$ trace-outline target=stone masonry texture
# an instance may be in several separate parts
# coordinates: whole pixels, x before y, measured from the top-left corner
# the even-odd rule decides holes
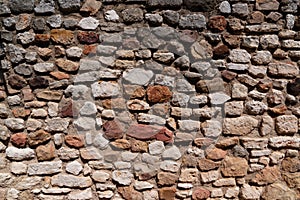
[[[0,200],[174,200],[295,200],[300,199],[300,72],[300,33],[299,0],[71,0],[0,0]]]

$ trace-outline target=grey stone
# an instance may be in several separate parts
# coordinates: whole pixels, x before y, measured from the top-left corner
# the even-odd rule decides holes
[[[29,12],[33,11],[34,7],[34,0],[26,0],[22,1],[18,0],[10,0],[9,2],[9,6],[12,12],[16,13]]]
[[[50,175],[55,174],[61,172],[62,172],[62,161],[52,161],[54,162],[49,162],[33,163],[28,165],[28,169],[27,171],[28,175]]]
[[[58,0],[59,5],[60,9],[64,12],[75,12],[79,10],[80,8],[80,0]]]
[[[105,171],[101,171],[97,170],[98,171],[94,171],[92,174],[92,179],[97,182],[104,183],[108,181],[110,177],[110,174]]]
[[[284,136],[279,136],[275,137],[271,137],[269,140],[269,144],[271,147],[278,148],[295,148],[299,149],[300,147],[300,139],[296,137]]]
[[[258,48],[259,46],[259,36],[245,36],[244,38],[243,36],[242,45],[243,47],[250,48]]]
[[[231,12],[231,7],[229,2],[227,1],[222,1],[220,5],[219,4],[219,8],[220,12],[226,14],[230,14]]]
[[[120,94],[120,87],[118,83],[106,82],[102,81],[104,82],[98,83],[97,82],[91,85],[92,89],[92,91],[94,98],[107,98],[117,96]]]
[[[31,119],[31,118],[27,120],[26,123],[26,127],[28,131],[34,131],[38,129],[42,126],[42,122],[39,121],[35,119]]]
[[[222,92],[215,92],[217,93],[212,93],[208,95],[210,100],[210,103],[214,105],[219,105],[223,104],[230,99],[231,99],[230,96],[229,96],[226,94]]]
[[[51,179],[51,184],[54,186],[64,187],[75,188],[73,187],[80,188],[86,188],[92,186],[92,179],[89,177],[81,177],[72,175],[62,174],[57,174],[59,175],[52,176]]]
[[[79,22],[79,19],[71,17],[64,19],[63,24],[66,29],[75,29],[77,26]]]
[[[39,31],[44,31],[46,27],[46,22],[44,18],[36,18],[32,20],[34,21],[33,22],[32,26],[34,30]]]
[[[117,49],[118,48],[114,46],[102,45],[98,45],[97,48],[97,53],[101,55],[114,55],[114,54]]]
[[[17,18],[15,17],[7,17],[3,19],[3,25],[6,27],[11,29],[12,27],[13,29],[16,23]]]
[[[126,9],[122,11],[122,17],[124,22],[127,23],[133,23],[143,21],[143,10],[139,8],[128,8],[130,9]]]
[[[257,1],[256,4],[256,9],[259,10],[268,10],[268,11],[272,10],[277,11],[279,8],[280,3],[278,1],[274,0],[267,0],[269,1],[264,0],[266,1]]]
[[[22,100],[21,99],[19,95],[15,95],[7,97],[7,101],[10,106],[19,105],[20,105]]]
[[[167,8],[174,7],[180,7],[182,5],[183,1],[181,0],[149,0],[148,3],[149,6],[154,7],[169,7]]]
[[[5,119],[4,124],[11,130],[16,131],[20,131],[24,129],[25,128],[24,121],[23,119],[19,118],[7,118],[9,119]]]
[[[164,160],[166,161],[162,161],[160,165],[160,169],[165,170],[163,171],[174,172],[178,172],[180,168],[180,164],[177,162],[170,160]]]
[[[230,102],[226,102],[225,105],[225,114],[229,116],[241,116],[243,112],[244,108],[243,101],[232,101]]]
[[[299,6],[299,1],[297,0],[285,0],[287,1],[283,1],[281,7],[281,11],[287,13],[295,13],[297,12],[298,4]]]
[[[233,83],[232,89],[232,93],[231,97],[237,99],[245,99],[248,95],[248,88],[244,85],[239,83],[235,83],[234,85]]]
[[[54,71],[55,67],[53,63],[38,63],[33,66],[33,67],[36,72],[38,72],[42,73]]]
[[[61,27],[62,23],[62,16],[59,14],[55,15],[53,15],[47,18],[47,22],[46,20],[47,24],[51,27],[49,28],[57,28]]]
[[[283,135],[292,135],[298,132],[298,118],[296,116],[292,115],[281,115],[283,116],[278,116],[276,119],[276,130],[278,134]]]
[[[194,92],[196,91],[194,86],[189,83],[186,79],[177,79],[176,84],[176,90],[179,92]]]
[[[17,74],[25,76],[30,76],[33,72],[32,67],[31,69],[31,65],[27,64],[23,64],[25,63],[21,64],[15,67],[14,70]]]
[[[233,4],[232,7],[232,13],[235,14],[239,15],[243,17],[247,16],[249,14],[249,10],[248,5],[247,3],[235,3],[237,4]]]
[[[83,169],[82,164],[80,163],[76,160],[74,161],[73,161],[67,164],[66,167],[66,172],[70,173],[74,175],[79,175],[80,173]]]
[[[149,23],[149,24],[157,26],[162,24],[163,20],[163,17],[161,15],[157,14],[151,14],[147,13],[146,15],[145,13],[145,18]]]
[[[73,124],[80,130],[94,130],[95,128],[95,122],[94,118],[90,117],[79,117],[78,119],[74,120]]]
[[[46,126],[45,130],[49,131],[50,132],[63,132],[67,130],[70,120],[68,119],[56,117],[55,118],[47,119],[45,120],[46,124]]]
[[[116,170],[112,172],[112,179],[118,183],[122,185],[130,185],[132,181],[133,177],[133,174],[130,172],[126,170]]]
[[[141,68],[136,68],[124,72],[123,75],[123,79],[128,82],[135,85],[148,85],[154,74],[153,72],[149,70],[145,70]]]
[[[89,17],[85,18],[81,19],[81,20],[78,25],[81,28],[85,30],[95,30],[99,25],[99,20],[96,19],[92,17]]]
[[[1,4],[0,7],[0,16],[7,15],[7,14],[11,14],[11,12],[8,6],[4,4]]]
[[[164,143],[161,141],[156,141],[151,143],[150,143],[148,147],[149,147],[149,153],[152,155],[159,155],[163,153],[165,149]]]
[[[12,44],[8,44],[7,49],[8,53],[10,57],[10,60],[11,62],[16,64],[20,62],[24,59],[24,55],[26,52],[26,50],[20,47],[16,46]]]
[[[279,38],[277,35],[263,35],[262,37],[261,35],[260,41],[261,47],[264,49],[270,48],[271,49],[276,48],[280,45]]]
[[[182,93],[174,92],[173,94],[172,101],[171,101],[174,106],[184,107],[188,104],[190,97],[189,95]]]
[[[16,189],[21,190],[26,190],[34,188],[36,186],[42,182],[43,178],[44,177],[40,177],[34,176],[32,177],[25,177],[19,180],[15,186]]]
[[[67,57],[74,58],[80,58],[82,54],[83,50],[81,48],[77,47],[71,47],[67,49],[66,52]]]
[[[142,113],[141,112],[138,116],[137,120],[139,120],[137,121],[143,123],[156,124],[161,125],[165,125],[166,121],[164,118],[154,115]]]
[[[35,40],[35,34],[30,32],[26,32],[22,33],[18,33],[17,35],[17,39],[22,43],[20,44],[27,45],[31,43]]]
[[[163,11],[163,18],[166,23],[172,26],[176,26],[179,22],[180,16],[178,12],[171,10],[167,10]]]
[[[291,14],[287,14],[286,17],[286,27],[289,29],[293,29],[295,22],[295,16]]]
[[[139,191],[144,190],[150,189],[154,187],[154,185],[146,181],[135,181],[134,184],[134,188]]]
[[[79,151],[77,149],[65,147],[61,147],[61,148],[57,150],[57,153],[60,159],[64,161],[75,159],[79,157]]]
[[[202,124],[198,121],[190,120],[178,120],[178,125],[180,130],[189,132],[194,131],[199,131],[200,129],[200,125]]]
[[[9,114],[9,110],[7,106],[3,103],[0,103],[0,117],[3,118],[7,118]]]
[[[249,101],[245,103],[246,112],[249,114],[256,115],[260,115],[264,113],[267,109],[268,107],[267,105],[260,101],[256,101],[252,100],[253,101]]]
[[[282,43],[282,47],[287,48],[295,49],[299,49],[300,47],[300,41],[290,40],[283,40]]]
[[[55,11],[55,2],[52,0],[41,0],[38,5],[34,8],[34,11],[39,14],[50,14],[48,13],[53,14]]]
[[[31,63],[33,63],[37,61],[37,53],[35,52],[26,52],[25,57],[26,62]]]
[[[270,63],[268,66],[268,73],[273,76],[281,77],[290,78],[297,76],[299,73],[299,69],[296,64],[291,64],[280,62],[276,63]]]
[[[19,161],[23,160],[27,160],[35,158],[35,153],[33,149],[27,148],[21,149],[14,147],[11,146],[6,149],[6,157],[11,160]]]
[[[251,56],[246,50],[242,49],[235,49],[230,51],[229,59],[233,62],[238,63],[248,63],[250,62]]]
[[[162,157],[165,160],[176,160],[180,159],[182,155],[178,147],[174,145],[173,146],[167,149],[163,152]]]
[[[91,115],[95,115],[97,113],[97,109],[96,105],[92,102],[88,101],[86,101],[80,110],[80,114],[83,115],[87,115],[87,116]]]
[[[85,160],[102,160],[103,158],[103,157],[100,153],[98,148],[92,147],[88,147],[90,148],[82,148],[80,149],[80,153],[81,157]]]
[[[200,14],[190,14],[182,16],[181,15],[179,22],[179,27],[183,29],[202,29],[206,27],[206,20],[204,16]]]
[[[244,199],[250,199],[248,200],[255,199],[259,199],[262,193],[263,189],[262,187],[258,187],[247,185],[249,184],[244,184],[242,188],[241,189],[241,197]]]
[[[219,121],[215,120],[208,120],[206,121],[201,124],[201,128],[203,132],[204,136],[209,137],[217,137],[221,134],[222,130],[222,125]]]
[[[260,65],[264,65],[269,64],[272,60],[272,54],[268,51],[257,51],[252,57],[252,61],[256,64]]]
[[[252,117],[248,116],[240,116],[242,117],[232,118],[226,118],[224,119],[223,128],[223,133],[226,135],[246,135],[253,132],[258,126],[258,120]]]
[[[109,140],[108,140],[105,138],[104,138],[102,134],[97,134],[94,139],[93,141],[93,145],[99,149],[105,149],[107,148],[109,144]]]

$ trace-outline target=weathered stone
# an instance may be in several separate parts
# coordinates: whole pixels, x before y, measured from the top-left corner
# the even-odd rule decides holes
[[[298,132],[298,118],[296,116],[290,115],[283,115],[276,118],[276,130],[278,134],[283,135],[292,135]]]
[[[262,37],[261,35],[260,42],[260,43],[263,49],[267,49],[268,48],[272,49],[276,48],[280,45],[279,38],[277,35],[263,35]]]
[[[99,20],[94,19],[96,18],[90,17],[85,18],[81,19],[79,23],[78,22],[78,26],[82,29],[87,30],[95,30],[99,25]]]
[[[263,194],[262,193],[262,197],[264,200],[271,199],[281,199],[287,197],[293,200],[297,199],[295,191],[292,190],[286,186],[286,183],[282,182],[277,182],[279,183],[274,183],[266,187],[266,188]]]
[[[161,172],[157,174],[158,184],[162,186],[170,186],[175,184],[178,178],[178,176],[174,174],[165,172]]]
[[[59,44],[63,44],[65,45],[70,44],[72,43],[74,39],[74,35],[72,31],[61,29],[52,29],[51,32],[51,37],[52,41]]]
[[[24,120],[19,118],[8,118],[4,120],[4,123],[10,130],[15,131],[20,131],[24,129],[25,128],[24,125]]]
[[[49,143],[45,145],[41,145],[36,148],[37,159],[40,161],[50,160],[54,159],[56,155],[54,143],[53,142],[49,142]]]
[[[51,179],[51,184],[54,186],[64,187],[77,188],[86,188],[91,186],[92,184],[92,179],[89,177],[80,177],[72,175],[62,174],[57,174],[59,175],[52,176]]]
[[[122,127],[118,121],[112,120],[113,121],[108,121],[103,124],[104,136],[105,137],[109,139],[119,139],[123,137],[124,131],[123,132]]]
[[[98,40],[99,42],[99,34],[95,32],[89,31],[79,31],[77,35],[78,40],[82,43],[88,44],[92,44],[97,42]]]
[[[160,189],[159,190],[159,199],[166,200],[170,199],[174,199],[175,197],[176,188],[172,187],[165,187]]]
[[[79,68],[79,64],[75,62],[68,60],[66,60],[61,58],[56,60],[56,65],[61,69],[68,72],[73,72],[78,70]]]
[[[249,200],[252,199],[259,199],[262,193],[262,188],[248,185],[249,184],[244,184],[242,188],[241,189],[241,194],[242,198]]]
[[[249,11],[248,4],[244,3],[235,3],[237,4],[233,4],[232,7],[232,13],[235,14],[239,15],[243,17],[247,16],[249,13]]]
[[[218,31],[224,31],[226,29],[227,23],[227,22],[224,16],[212,16],[214,17],[210,17],[208,24],[208,25],[212,30],[220,32]]]
[[[223,132],[224,134],[235,135],[245,135],[250,133],[255,130],[258,126],[258,120],[249,116],[241,116],[243,117],[233,118],[225,118],[223,126]]]
[[[10,168],[12,173],[18,175],[26,174],[27,172],[27,164],[25,164],[21,162],[13,162],[12,161],[11,166]]]
[[[85,160],[99,160],[103,159],[103,156],[100,154],[99,149],[98,149],[94,147],[89,147],[91,148],[82,148],[80,149],[80,153],[81,157]]]
[[[131,181],[132,183],[133,174],[128,171],[124,170],[122,171],[116,170],[112,172],[112,179],[118,183],[122,185],[130,185]]]
[[[92,92],[94,97],[97,98],[104,98],[113,97],[119,95],[120,91],[120,86],[116,83],[110,82],[106,82],[102,81],[104,82],[96,83],[92,84]]]
[[[34,150],[33,150],[29,148],[19,149],[15,147],[8,147],[6,150],[6,157],[12,160],[18,161],[25,160],[33,159],[35,157],[35,153]]]
[[[133,69],[126,71],[123,75],[124,80],[132,84],[137,85],[148,85],[153,76],[154,75],[152,71],[148,70],[145,70],[140,68],[137,68]]]
[[[210,197],[211,193],[208,189],[202,187],[198,187],[194,189],[192,195],[192,199],[195,200],[201,200],[208,199]]]
[[[237,157],[232,157],[227,156],[224,160],[221,167],[221,171],[224,176],[229,177],[227,176],[240,177],[245,176],[247,173],[248,167],[248,163],[246,159]]]
[[[54,161],[52,162],[48,162],[36,163],[30,164],[28,165],[28,169],[27,173],[30,175],[50,175],[58,173],[62,171],[62,162],[60,161]]]
[[[64,12],[75,12],[79,10],[80,8],[80,0],[73,0],[75,1],[69,0],[58,0],[59,5],[60,9]]]
[[[27,142],[27,134],[23,133],[17,133],[12,135],[10,141],[11,139],[12,144],[16,146],[17,147],[25,147]]]
[[[180,17],[179,23],[179,27],[183,29],[202,29],[206,27],[206,21],[204,16],[200,14],[187,14],[189,15],[184,15]]]
[[[126,9],[122,11],[122,16],[125,23],[132,23],[139,22],[143,20],[143,10],[139,8],[128,8],[130,9]]]
[[[65,141],[68,146],[75,148],[80,148],[84,146],[84,139],[79,135],[66,135],[65,137]]]
[[[156,85],[158,86],[151,86],[147,88],[147,97],[149,101],[149,102],[154,103],[161,103],[169,101],[172,96],[172,94],[168,87],[164,86],[160,86]]]
[[[17,0],[13,0],[9,1],[9,7],[11,11],[16,13],[29,12],[33,11],[34,7],[34,0],[26,0],[21,2]]]

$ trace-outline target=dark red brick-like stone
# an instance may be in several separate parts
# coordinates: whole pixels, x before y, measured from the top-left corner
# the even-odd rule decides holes
[[[15,133],[17,134],[13,134],[11,137],[11,143],[16,146],[19,147],[25,147],[27,142],[27,134],[23,133]]]
[[[99,38],[99,35],[97,33],[89,31],[88,32],[80,31],[82,32],[78,32],[78,37],[77,35],[79,42],[80,40],[80,43],[90,44],[98,42]]]
[[[66,135],[65,137],[65,141],[68,146],[76,148],[80,148],[84,146],[84,141],[83,137],[82,137],[79,135]]]
[[[221,44],[217,46],[213,49],[213,54],[215,58],[224,58],[229,55],[229,49],[226,45],[222,44]]]
[[[224,16],[212,16],[209,20],[208,26],[214,31],[220,32],[225,30],[227,25],[227,22]]]
[[[200,187],[196,188],[195,188],[192,195],[192,199],[195,200],[204,200],[210,197],[210,191],[204,188]]]
[[[161,103],[169,101],[172,96],[172,93],[167,86],[164,86],[157,85],[153,86],[149,86],[147,90],[147,97],[149,102],[154,103]]]
[[[121,126],[120,123],[115,120],[111,120],[113,121],[108,121],[103,124],[104,136],[108,139],[119,139],[123,137],[124,131],[123,131]]]

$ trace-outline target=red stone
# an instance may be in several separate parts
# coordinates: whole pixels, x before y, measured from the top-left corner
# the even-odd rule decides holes
[[[83,137],[82,137],[79,135],[66,135],[65,137],[65,141],[68,146],[76,148],[80,148],[84,146],[84,141]]]
[[[169,101],[172,96],[172,93],[167,86],[164,86],[157,85],[153,86],[149,86],[147,89],[147,93],[148,101],[152,103],[161,103]]]
[[[121,125],[115,120],[111,120],[113,121],[108,121],[103,124],[104,136],[108,139],[119,139],[123,137],[124,131],[122,129]]]
[[[213,16],[209,19],[208,26],[214,31],[220,32],[225,30],[227,25],[227,22],[224,16]]]
[[[208,147],[210,145],[214,142],[214,140],[207,138],[196,138],[194,139],[194,143],[197,147],[201,148],[204,147]]]
[[[222,44],[221,44],[217,46],[213,49],[213,53],[214,57],[219,58],[224,58],[229,55],[229,49],[226,45]]]
[[[67,79],[69,79],[69,75],[63,72],[55,71],[57,72],[50,72],[50,75],[58,80]]]
[[[204,200],[210,197],[210,191],[204,188],[200,187],[196,188],[195,188],[192,195],[192,199],[195,200]]]
[[[73,101],[71,100],[66,101],[65,99],[65,101],[61,101],[59,106],[60,116],[63,117],[76,117],[78,115],[78,111],[76,107],[74,106],[73,105]]]
[[[87,55],[94,54],[92,55],[96,54],[96,52],[97,46],[95,45],[84,45],[83,52],[83,54]]]
[[[23,98],[21,98],[25,101],[32,101],[34,98],[34,94],[33,94],[31,89],[29,88],[24,88],[21,90]]]
[[[226,154],[227,156],[227,151],[225,151],[221,149],[217,148],[212,148],[214,149],[207,149],[206,151],[207,157],[208,159],[217,160],[221,160],[221,159],[225,158]]]
[[[249,23],[255,24],[259,24],[263,22],[264,22],[264,14],[262,12],[258,11],[254,11],[251,15],[249,21],[248,19]]]
[[[222,77],[223,77],[228,80],[233,80],[237,75],[237,73],[226,70],[222,71],[221,75],[222,73]]]
[[[27,134],[23,133],[15,133],[17,134],[13,134],[11,137],[11,143],[16,146],[19,147],[25,147],[27,142]]]
[[[82,43],[90,44],[98,42],[99,38],[99,35],[97,33],[90,31],[86,32],[82,31],[79,31],[77,36],[79,41]]]
[[[50,40],[50,34],[36,34],[35,37],[35,42],[40,43],[48,43]]]
[[[29,116],[31,112],[29,109],[21,108],[14,108],[13,110],[12,108],[12,112],[14,116],[14,117],[19,118],[25,118]]]
[[[166,142],[173,142],[174,137],[173,132],[164,127],[151,125],[137,124],[130,126],[126,133],[127,136],[132,137],[136,139],[145,140],[155,139]]]

